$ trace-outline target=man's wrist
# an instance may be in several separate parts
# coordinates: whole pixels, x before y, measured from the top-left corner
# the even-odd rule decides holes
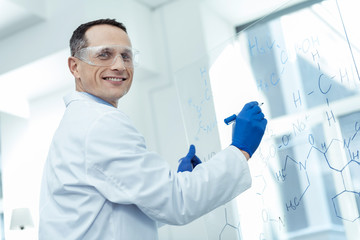
[[[248,161],[250,158],[250,154],[247,152],[232,144],[232,146],[233,146],[240,150]]]
[[[247,160],[251,159],[250,158],[250,156],[247,152],[240,149],[239,149],[244,155]]]

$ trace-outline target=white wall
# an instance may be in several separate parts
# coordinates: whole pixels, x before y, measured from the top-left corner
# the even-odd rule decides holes
[[[6,239],[21,239],[21,234],[17,231],[12,231],[8,230],[10,226],[11,209],[25,207],[30,209],[35,225],[37,228],[38,216],[38,208],[40,188],[40,184],[42,173],[42,167],[45,161],[48,149],[53,134],[61,118],[63,112],[65,108],[62,99],[63,91],[30,101],[30,117],[26,119],[7,114],[0,114],[2,160],[3,176],[3,185],[5,228],[5,235]],[[37,239],[37,231],[36,228],[25,232],[27,239]]]

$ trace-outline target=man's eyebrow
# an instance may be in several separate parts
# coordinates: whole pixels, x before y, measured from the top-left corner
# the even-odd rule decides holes
[[[126,48],[122,51],[125,53],[132,53],[133,52],[132,49]]]
[[[96,46],[97,52],[100,52],[107,51],[111,52],[116,51],[114,50],[118,48],[110,46],[98,46],[97,48]],[[121,48],[121,52],[123,53],[127,53],[132,54],[133,52],[131,48],[125,47],[123,48]]]
[[[105,46],[107,47],[101,47],[100,46],[99,51],[105,51],[114,50],[112,48]]]

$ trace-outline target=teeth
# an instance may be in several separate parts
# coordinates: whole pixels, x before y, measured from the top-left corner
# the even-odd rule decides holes
[[[107,80],[121,82],[119,81],[123,81],[126,79],[124,78],[104,78]]]

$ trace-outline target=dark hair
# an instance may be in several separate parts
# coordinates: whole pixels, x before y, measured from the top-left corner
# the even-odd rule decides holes
[[[127,33],[126,28],[122,23],[118,22],[114,19],[99,19],[97,20],[91,21],[80,25],[73,33],[73,34],[70,40],[70,44],[71,56],[74,56],[76,52],[83,48],[87,47],[88,42],[85,36],[86,31],[91,27],[97,25],[105,24],[115,26],[121,29]]]

